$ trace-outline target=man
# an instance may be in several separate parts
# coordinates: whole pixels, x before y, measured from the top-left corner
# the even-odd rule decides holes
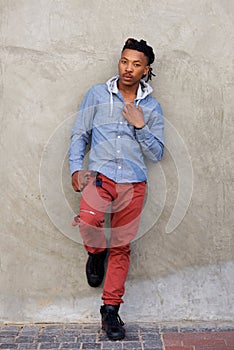
[[[130,258],[130,242],[136,235],[138,228],[146,190],[147,176],[147,171],[144,159],[148,159],[154,162],[161,160],[163,154],[164,144],[163,136],[164,126],[161,107],[157,101],[150,95],[153,90],[147,82],[153,75],[151,66],[155,57],[152,48],[147,45],[146,41],[129,38],[123,47],[118,65],[118,75],[110,79],[107,83],[93,86],[86,95],[80,109],[72,130],[71,143],[69,153],[69,162],[72,179],[72,186],[75,191],[82,191],[79,214],[76,218],[85,247],[88,253],[86,268],[87,279],[90,286],[97,287],[101,284],[104,276],[104,266],[105,260],[108,255],[108,262],[102,297],[104,305],[100,309],[102,320],[102,326],[111,340],[123,339],[125,335],[123,323],[118,314],[120,304],[123,303],[124,287],[129,268]],[[107,240],[103,229],[104,215],[108,210],[111,216],[111,232],[109,246],[107,251]],[[88,164],[88,170],[82,170],[86,147],[91,141]]]

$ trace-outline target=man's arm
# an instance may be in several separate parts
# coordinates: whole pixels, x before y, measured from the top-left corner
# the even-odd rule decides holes
[[[135,132],[136,140],[141,144],[142,151],[146,158],[154,162],[160,161],[163,155],[164,147],[164,122],[162,114],[162,110],[159,104],[157,104],[156,108],[152,111],[151,116],[147,124],[145,123],[144,116],[141,106],[137,107],[133,104],[129,104],[124,107],[123,114],[126,120],[135,127]]]
[[[69,162],[70,172],[72,176],[72,184],[75,191],[79,191],[84,187],[85,179],[87,171],[81,171],[83,168],[83,162],[87,145],[90,139],[91,134],[92,130],[92,124],[95,104],[92,90],[91,88],[86,95],[81,106],[80,110],[77,115],[76,119],[73,125],[70,143],[69,154]]]

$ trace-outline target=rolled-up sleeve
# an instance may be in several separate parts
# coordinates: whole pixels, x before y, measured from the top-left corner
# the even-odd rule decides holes
[[[92,122],[94,114],[95,106],[94,98],[93,93],[91,88],[86,95],[84,99],[79,112],[78,113],[72,128],[72,132],[70,141],[69,156],[69,164],[71,176],[75,171],[81,170],[83,166],[83,162],[87,145],[90,139],[92,131]]]
[[[160,104],[157,104],[156,108],[153,110],[149,119],[145,126],[141,129],[135,129],[136,140],[140,143],[142,151],[145,157],[150,160],[154,162],[160,161],[163,155],[164,147],[164,121],[162,111]]]

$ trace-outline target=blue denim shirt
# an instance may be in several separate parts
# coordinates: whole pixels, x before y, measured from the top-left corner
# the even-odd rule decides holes
[[[125,103],[121,94],[118,90],[117,84],[118,76],[111,78],[106,84],[99,84],[92,87],[87,93],[84,99],[73,126],[72,131],[69,153],[69,163],[71,175],[78,170],[83,169],[84,159],[88,143],[90,143],[90,148],[88,155],[88,170],[93,170],[103,174],[117,183],[129,183],[147,181],[147,170],[145,162],[145,158],[155,162],[161,160],[163,154],[164,144],[164,123],[160,104],[149,94],[153,91],[149,84],[142,80],[139,86],[136,99],[134,103],[141,106],[144,115],[145,125],[142,129],[136,129],[123,117],[122,113]]]

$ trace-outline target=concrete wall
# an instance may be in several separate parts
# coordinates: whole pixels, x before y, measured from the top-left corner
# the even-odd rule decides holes
[[[125,301],[120,313],[126,321],[213,320],[234,320],[234,232],[233,137],[233,40],[233,2],[229,0],[160,0],[132,1],[82,0],[0,0],[1,27],[0,72],[1,115],[0,140],[1,163],[0,276],[0,320],[18,322],[53,321],[95,321],[99,319],[101,288],[93,290],[87,286],[84,272],[86,256],[77,230],[71,227],[71,220],[78,207],[79,196],[71,188],[67,163],[70,129],[79,105],[87,89],[95,83],[103,82],[116,73],[119,53],[127,37],[145,38],[157,51],[157,60],[153,67],[158,76],[153,80],[154,96],[161,102],[166,122],[166,149],[163,162],[149,167],[149,191],[138,236],[132,245],[132,263],[126,287]]]

